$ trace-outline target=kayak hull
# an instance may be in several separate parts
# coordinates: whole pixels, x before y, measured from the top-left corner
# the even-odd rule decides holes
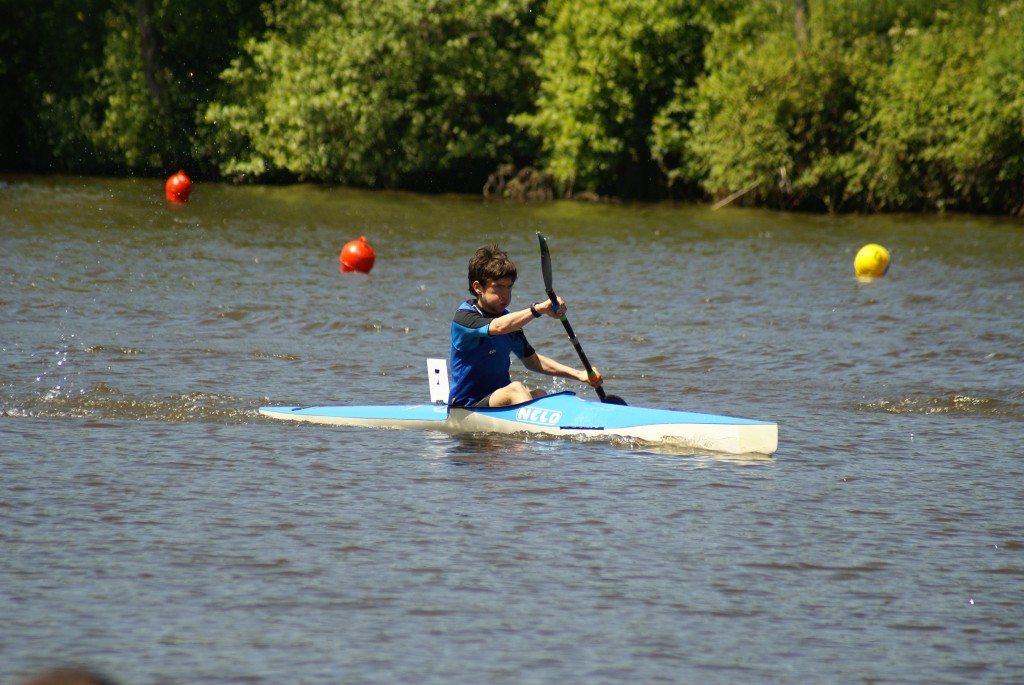
[[[449,407],[443,404],[354,406],[260,407],[260,413],[271,418],[328,425],[405,429],[435,430],[453,434],[466,433],[513,433],[540,434],[572,438],[635,441],[684,447],[703,452],[772,455],[777,449],[778,431],[776,423],[727,416],[609,404],[585,400],[570,392],[563,392],[542,397],[523,404],[496,408],[471,408]]]

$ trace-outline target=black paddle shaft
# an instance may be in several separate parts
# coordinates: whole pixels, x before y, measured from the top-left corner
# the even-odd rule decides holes
[[[545,290],[556,312],[558,308],[558,299],[553,287],[553,281],[550,254],[544,237],[541,233],[537,232],[541,250],[542,270],[545,286]],[[595,372],[575,334],[566,314],[563,313],[559,318],[589,377],[593,377]],[[602,387],[595,387],[596,392],[601,402],[625,405],[627,403],[621,398],[614,395],[608,395]]]

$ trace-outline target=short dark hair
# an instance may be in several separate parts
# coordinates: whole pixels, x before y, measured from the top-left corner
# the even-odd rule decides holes
[[[468,275],[469,292],[474,295],[473,285],[474,281],[479,281],[485,288],[488,282],[503,278],[511,278],[513,284],[517,277],[517,268],[505,251],[501,250],[496,243],[478,248],[469,262]]]

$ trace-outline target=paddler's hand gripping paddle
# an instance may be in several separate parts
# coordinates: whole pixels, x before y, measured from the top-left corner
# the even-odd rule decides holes
[[[541,233],[537,232],[540,245],[542,265],[542,270],[546,292],[556,312],[558,307],[558,299],[553,287],[553,281],[550,254],[544,237]],[[560,318],[565,330],[579,357],[589,378],[593,378],[595,374],[594,370],[575,335],[572,327],[568,320],[567,315],[563,313]],[[602,402],[623,405],[627,405],[623,399],[615,395],[606,394],[603,387],[595,387],[596,393]]]

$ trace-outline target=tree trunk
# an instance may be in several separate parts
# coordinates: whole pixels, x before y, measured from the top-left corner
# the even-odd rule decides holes
[[[797,43],[802,47],[806,45],[809,35],[809,23],[810,17],[808,0],[794,0],[795,10],[795,28]]]
[[[140,46],[146,84],[152,99],[157,103],[162,103],[164,99],[164,90],[160,75],[162,67],[162,48],[159,35],[152,27],[153,0],[135,0],[135,4],[140,38]]]

